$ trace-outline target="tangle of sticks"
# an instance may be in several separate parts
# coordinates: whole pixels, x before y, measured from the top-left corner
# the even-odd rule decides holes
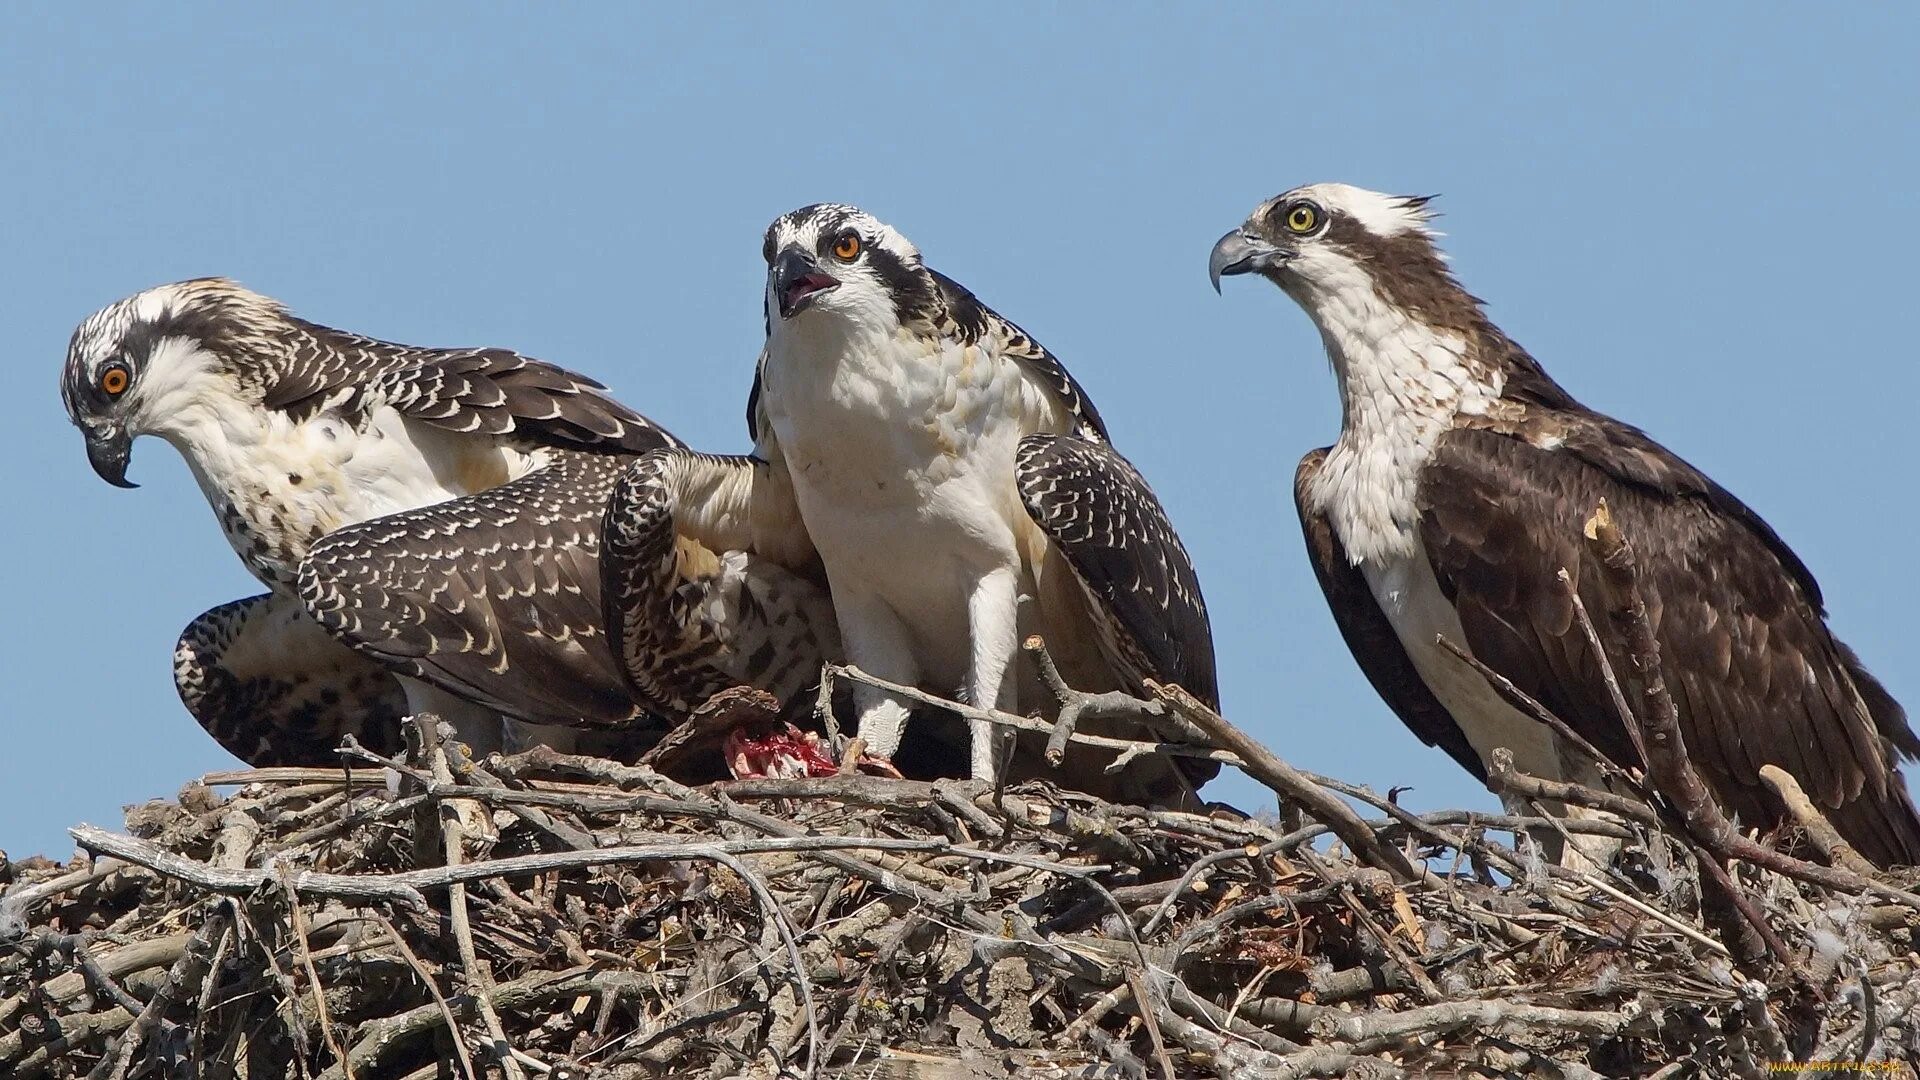
[[[427,717],[397,760],[348,746],[341,769],[250,769],[205,776],[173,800],[131,809],[124,832],[78,826],[73,860],[0,860],[0,1074],[11,1077],[600,1078],[765,1076],[844,1077],[1770,1076],[1871,1063],[1880,1075],[1911,1075],[1920,1036],[1920,895],[1847,851],[1785,774],[1768,778],[1800,818],[1807,842],[1789,852],[1736,830],[1689,775],[1674,716],[1653,681],[1659,660],[1635,592],[1631,546],[1602,514],[1588,528],[1614,601],[1592,632],[1617,635],[1651,715],[1627,716],[1649,767],[1608,766],[1609,792],[1528,778],[1497,759],[1493,782],[1508,796],[1594,807],[1608,816],[1561,819],[1461,811],[1416,813],[1367,788],[1303,772],[1173,686],[1139,699],[1053,687],[1066,721],[970,709],[911,691],[930,706],[1016,728],[1057,761],[1064,753],[1201,755],[1244,770],[1275,792],[1279,813],[1175,812],[1109,803],[1036,780],[1004,789],[863,775],[682,784],[660,760],[633,764],[542,749],[473,762]],[[1078,733],[1076,717],[1133,711],[1206,741],[1160,745]],[[1534,841],[1546,834],[1608,838],[1624,851],[1603,870],[1549,864]],[[1520,708],[1554,725],[1538,705],[1483,671]],[[827,678],[884,684],[852,668],[830,668]]]

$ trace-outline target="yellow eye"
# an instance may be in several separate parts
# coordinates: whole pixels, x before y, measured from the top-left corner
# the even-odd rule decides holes
[[[1318,208],[1308,203],[1300,203],[1293,206],[1287,214],[1286,225],[1289,230],[1297,234],[1311,233],[1320,224],[1320,213]]]
[[[830,252],[838,259],[845,261],[851,261],[858,256],[862,248],[862,243],[857,233],[849,231],[840,235],[835,241]]]
[[[116,397],[125,392],[129,386],[130,378],[128,370],[123,366],[116,364],[108,367],[98,376],[99,388],[110,397]]]

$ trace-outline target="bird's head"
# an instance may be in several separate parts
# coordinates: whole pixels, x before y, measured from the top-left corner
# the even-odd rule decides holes
[[[1298,187],[1261,203],[1243,223],[1220,238],[1211,251],[1209,273],[1216,292],[1223,276],[1254,273],[1273,281],[1316,317],[1326,305],[1346,302],[1354,289],[1369,290],[1404,307],[1417,307],[1422,295],[1442,287],[1457,292],[1430,225],[1429,197],[1392,196],[1335,182]]]
[[[209,392],[239,392],[246,384],[241,371],[251,348],[285,324],[286,313],[278,303],[221,278],[182,281],[149,289],[100,309],[81,323],[71,338],[62,378],[62,396],[71,421],[83,432],[90,464],[103,479],[119,487],[135,487],[125,476],[133,439],[142,434],[177,435],[194,421]]]
[[[935,300],[938,290],[916,247],[899,232],[858,208],[837,204],[813,204],[778,217],[766,231],[763,254],[768,266],[766,300],[769,329],[795,321],[843,320],[881,327],[904,325]]]

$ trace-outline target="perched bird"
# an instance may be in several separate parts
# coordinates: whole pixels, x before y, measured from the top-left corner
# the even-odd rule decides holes
[[[1602,786],[1596,769],[1546,727],[1505,704],[1478,674],[1436,640],[1445,637],[1537,699],[1617,764],[1641,765],[1558,573],[1565,567],[1589,610],[1606,610],[1602,579],[1583,541],[1582,526],[1604,500],[1638,555],[1645,595],[1689,758],[1723,806],[1747,826],[1772,827],[1785,813],[1758,774],[1769,763],[1791,773],[1855,848],[1880,865],[1920,863],[1920,824],[1897,763],[1920,749],[1900,707],[1826,626],[1820,589],[1806,566],[1752,509],[1640,430],[1580,405],[1493,323],[1454,278],[1436,244],[1424,198],[1393,197],[1341,184],[1317,184],[1272,197],[1214,245],[1210,275],[1259,274],[1291,296],[1317,325],[1338,381],[1343,418],[1337,442],[1305,456],[1295,477],[1295,494],[1311,560],[1344,638],[1374,687],[1413,731],[1483,780],[1493,750],[1508,747],[1520,772]],[[1629,671],[1617,642],[1607,654],[1615,671]],[[1644,716],[1638,683],[1626,678],[1629,701]]]
[[[89,460],[104,480],[123,487],[132,440],[155,434],[182,452],[236,553],[271,592],[213,609],[187,627],[175,652],[176,682],[188,710],[231,752],[253,764],[326,763],[344,733],[380,749],[398,748],[400,715],[430,710],[452,720],[475,750],[500,745],[502,716],[517,738],[564,743],[568,728],[644,726],[663,709],[633,693],[603,631],[598,552],[607,496],[625,467],[649,451],[680,446],[671,434],[608,397],[600,383],[504,349],[428,349],[379,341],[307,322],[272,300],[224,280],[201,279],[156,287],[102,309],[79,326],[69,347],[61,390],[70,416],[85,436]]]
[[[821,204],[783,215],[765,233],[767,338],[747,410],[757,449],[752,459],[697,463],[682,486],[732,494],[702,511],[708,522],[729,517],[733,529],[754,532],[762,550],[785,544],[785,565],[816,556],[825,573],[847,658],[873,676],[950,693],[975,706],[1013,709],[1039,689],[1030,672],[1023,679],[1019,645],[1027,633],[1041,634],[1067,681],[1082,690],[1140,690],[1145,679],[1179,684],[1211,705],[1218,699],[1208,616],[1191,562],[1147,483],[1110,444],[1106,427],[1080,386],[1052,354],[953,281],[927,268],[905,236],[854,207]],[[863,686],[855,693],[859,733],[871,757],[885,762],[899,750],[909,707],[888,694]],[[1134,796],[1175,798],[1212,774],[1212,763],[1147,759],[1129,767],[1118,786]],[[970,776],[990,781],[1003,764],[992,724],[970,722]]]

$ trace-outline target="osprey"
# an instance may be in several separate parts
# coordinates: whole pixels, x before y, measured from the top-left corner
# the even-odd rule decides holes
[[[1181,685],[1211,705],[1218,699],[1208,616],[1190,560],[1146,481],[1110,444],[1106,427],[1078,383],[1052,354],[957,283],[923,265],[919,253],[903,235],[854,207],[822,203],[775,219],[765,236],[767,340],[747,407],[757,453],[728,463],[736,495],[752,490],[753,515],[727,508],[726,515],[757,520],[763,546],[769,532],[785,535],[787,563],[803,553],[817,558],[824,570],[846,654],[853,664],[890,681],[936,687],[976,706],[1015,710],[1038,683],[1020,675],[1018,645],[1029,632],[1042,635],[1067,681],[1086,690],[1139,689],[1147,678]],[[859,733],[873,759],[889,760],[900,746],[909,708],[887,694],[862,686],[855,695]],[[1215,771],[1208,762],[1182,761],[1183,777],[1160,761],[1118,781],[1130,795],[1178,798]],[[970,721],[970,776],[994,780],[1003,766],[992,725]]]
[[[1747,826],[1772,827],[1784,814],[1757,774],[1768,763],[1790,772],[1855,847],[1880,865],[1920,863],[1920,825],[1897,763],[1920,749],[1900,707],[1826,626],[1821,592],[1806,566],[1753,510],[1643,432],[1580,405],[1494,324],[1454,278],[1434,242],[1425,198],[1391,197],[1338,183],[1297,188],[1263,203],[1213,248],[1210,270],[1217,290],[1221,275],[1258,273],[1302,306],[1319,329],[1339,384],[1344,421],[1336,443],[1306,455],[1295,476],[1295,495],[1312,563],[1346,642],[1376,689],[1409,727],[1484,781],[1491,751],[1505,745],[1521,772],[1596,785],[1599,777],[1549,730],[1503,703],[1467,665],[1435,642],[1446,637],[1535,697],[1617,763],[1639,765],[1558,574],[1565,567],[1589,608],[1603,603],[1601,582],[1582,541],[1582,525],[1603,499],[1638,552],[1648,606],[1689,756],[1723,806]],[[1629,670],[1609,645],[1615,670]]]
[[[63,375],[63,399],[100,477],[123,488],[132,439],[152,433],[182,452],[236,553],[271,592],[215,608],[189,624],[175,651],[176,684],[189,711],[226,749],[252,764],[324,763],[345,733],[379,749],[398,749],[400,716],[430,709],[454,721],[469,744],[482,751],[500,743],[500,717],[516,722],[507,733],[564,742],[561,727],[630,728],[665,708],[633,693],[602,631],[598,550],[606,498],[623,469],[643,452],[680,445],[668,432],[608,397],[600,383],[504,349],[427,349],[379,341],[302,320],[274,301],[225,280],[205,279],[160,286],[109,306],[86,320],[74,334]],[[683,632],[706,632],[701,622],[760,618],[722,596],[688,614]],[[722,556],[711,554],[669,587],[699,591]]]

